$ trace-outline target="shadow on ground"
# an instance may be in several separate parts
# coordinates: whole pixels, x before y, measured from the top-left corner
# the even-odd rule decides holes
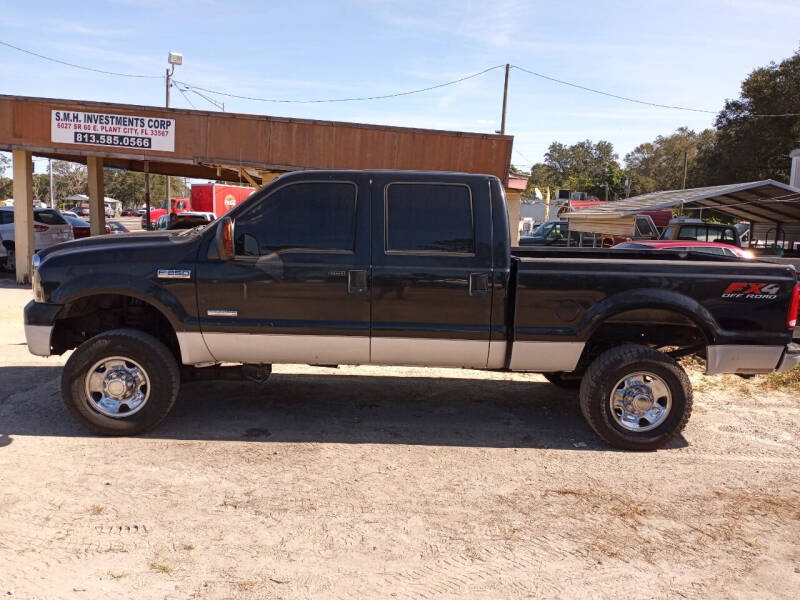
[[[583,450],[608,450],[582,420],[575,391],[564,391],[547,383],[476,379],[298,374],[276,374],[264,385],[234,382],[202,382],[185,384],[169,417],[154,431],[142,437],[159,439],[368,444],[395,444],[480,447],[514,447]],[[92,436],[71,419],[60,399],[60,367],[0,367],[0,449],[16,436]],[[669,447],[686,446],[685,440],[679,436]]]

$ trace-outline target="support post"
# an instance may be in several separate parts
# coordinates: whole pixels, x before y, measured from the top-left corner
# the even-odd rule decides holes
[[[144,163],[145,187],[145,205],[146,225],[145,230],[150,230],[151,226],[151,215],[150,217],[151,209],[150,186],[149,161],[145,160]]]
[[[31,262],[34,251],[33,200],[33,171],[32,156],[30,152],[21,150],[13,150],[12,154],[13,162],[13,177],[15,256],[16,282],[24,285],[31,282]]]
[[[106,234],[105,214],[104,195],[103,160],[101,157],[91,157],[87,157],[88,185],[90,217],[90,232],[92,236]]]

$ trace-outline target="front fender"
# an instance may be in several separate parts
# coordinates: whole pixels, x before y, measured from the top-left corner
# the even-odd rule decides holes
[[[136,298],[155,307],[167,318],[176,330],[184,329],[183,325],[189,316],[184,305],[172,291],[152,280],[127,276],[116,273],[97,273],[92,276],[92,281],[86,281],[82,278],[75,278],[60,285],[50,293],[48,302],[56,304],[69,304],[87,297],[104,294],[111,294],[122,295]],[[182,286],[191,286],[192,296],[194,291],[194,281],[190,280],[179,284],[175,281],[171,287]]]

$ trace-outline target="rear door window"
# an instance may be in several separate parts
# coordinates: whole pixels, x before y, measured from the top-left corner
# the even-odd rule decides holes
[[[386,221],[386,252],[421,253],[435,252],[469,254],[474,254],[475,248],[472,196],[469,187],[461,184],[413,183],[392,183],[387,186],[385,199]]]
[[[47,225],[64,225],[67,223],[60,214],[53,210],[41,210],[34,212],[34,221]]]
[[[14,222],[13,217],[13,211],[9,210],[2,210],[0,213],[0,224],[10,224]]]
[[[697,226],[685,226],[680,228],[679,232],[678,239],[683,240],[697,240]]]

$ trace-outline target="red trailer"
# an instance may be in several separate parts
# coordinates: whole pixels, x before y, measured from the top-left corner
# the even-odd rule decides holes
[[[250,187],[213,183],[206,184],[194,184],[191,188],[191,211],[212,212],[218,217],[223,215],[249,197],[255,190]]]

